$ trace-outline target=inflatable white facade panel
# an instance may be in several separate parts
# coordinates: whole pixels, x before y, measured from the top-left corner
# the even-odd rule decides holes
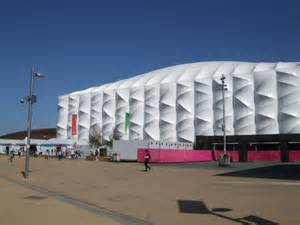
[[[130,92],[129,109],[129,139],[132,140],[143,140],[143,136],[144,116],[144,86],[140,86],[142,87],[135,87],[131,88]]]
[[[276,134],[279,132],[278,127],[278,111],[277,92],[277,88],[276,71],[272,70],[270,71],[258,72],[254,74],[255,92],[255,112],[256,130],[256,134]]]
[[[90,129],[95,126],[99,126],[105,140],[110,140],[114,130],[125,140],[142,140],[175,142],[179,141],[194,142],[195,136],[200,135],[208,136],[217,135],[223,135],[222,127],[223,121],[223,99],[220,79],[223,73],[226,78],[225,105],[226,135],[248,135],[263,134],[300,133],[300,63],[258,63],[236,62],[221,62],[204,62],[180,65],[161,69],[127,79],[59,97],[58,104],[57,136],[86,140]],[[79,131],[79,136],[72,136],[72,118],[73,114],[78,115]],[[128,130],[124,129],[128,126]]]
[[[159,104],[160,110],[160,140],[162,140],[172,142],[176,142],[177,140],[176,123],[176,83],[167,83],[165,84],[161,84],[160,87],[160,100]]]
[[[221,84],[220,77],[218,76],[213,79],[213,99],[214,121],[214,134],[217,135],[222,135],[223,133],[222,124],[223,126],[223,97]],[[224,96],[225,108],[225,123],[226,135],[230,135],[234,134],[233,121],[233,108],[232,87],[232,81],[231,77],[226,77],[226,81],[227,89],[225,92]]]
[[[79,96],[79,105],[78,124],[78,139],[82,141],[88,141],[89,137],[90,123],[91,114],[90,116],[91,110],[91,95],[90,91],[82,93]]]
[[[77,117],[79,112],[79,92],[77,92],[70,95],[69,95],[68,116],[68,138],[73,139],[71,138],[75,138],[76,139],[78,135],[78,118],[77,119],[75,124],[72,124],[72,117],[74,115]],[[74,126],[75,125],[76,127],[76,134],[74,135],[72,135],[72,125]]]
[[[234,119],[234,133],[237,135],[255,134],[256,130],[255,123],[254,88],[253,73],[247,73],[245,74],[235,74],[233,77],[233,97]]]
[[[125,121],[126,113],[129,113],[129,90],[128,88],[124,88],[116,91],[116,114],[115,129],[118,134],[119,135],[121,140],[128,140],[129,138],[129,132],[126,128],[125,125]]]
[[[64,139],[68,138],[67,137],[68,116],[68,96],[60,96],[58,99],[58,110],[57,127],[57,138]]]
[[[193,81],[182,81],[177,83],[177,95],[176,99],[177,99],[176,105],[177,121],[177,141],[182,142],[194,142],[195,133],[194,124],[194,85]]]
[[[91,91],[91,114],[90,125],[90,129],[94,129],[99,132],[101,133],[102,121],[102,113],[103,97],[103,93],[101,89],[97,88],[96,88]]]
[[[145,86],[145,98],[144,129],[144,140],[150,141],[152,140],[156,141],[160,140],[160,134],[159,117],[160,113],[159,106],[159,100],[160,92],[159,85],[152,85],[148,86]]]
[[[218,64],[217,63],[209,65],[203,67],[195,77],[194,82],[194,91],[195,113],[194,121],[195,125],[195,135],[199,135],[210,136],[214,135],[214,128],[213,130],[214,122],[213,99],[212,76],[218,68]]]
[[[103,99],[102,118],[102,124],[103,122],[102,129],[102,135],[104,140],[109,141],[113,132],[115,128],[115,91],[113,90],[105,90],[103,93]]]
[[[283,72],[277,71],[278,88],[278,111],[279,129],[280,133],[300,133],[300,75],[299,71],[289,71]]]

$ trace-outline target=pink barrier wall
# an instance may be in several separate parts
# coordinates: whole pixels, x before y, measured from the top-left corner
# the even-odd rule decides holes
[[[248,161],[281,161],[281,154],[279,150],[269,150],[265,151],[248,151],[247,158],[248,156]]]
[[[223,151],[219,150],[218,151],[204,150],[184,150],[162,149],[147,149],[151,155],[151,163],[165,163],[188,162],[196,162],[211,161],[213,160],[218,161]],[[249,150],[247,154],[248,161],[272,161],[276,162],[281,161],[281,154],[279,150],[255,151]],[[293,151],[288,152],[289,161],[300,161],[300,150]],[[230,155],[231,161],[239,161],[239,151],[228,151]],[[140,148],[142,149],[138,149],[138,162],[144,162],[144,153],[146,149]]]
[[[289,162],[290,161],[300,161],[300,150],[290,150],[292,151],[288,151]]]
[[[145,150],[148,150],[151,156],[151,162],[154,163],[166,163],[187,162],[197,162],[208,161],[212,161],[212,154],[211,150],[183,150],[163,149],[145,149],[142,148],[138,149],[138,162],[144,162],[144,156]]]
[[[239,152],[237,151],[226,151],[229,153],[231,161],[239,161]],[[222,154],[223,154],[223,150],[215,150],[213,151],[214,153],[214,159],[215,161],[219,161],[221,153]]]

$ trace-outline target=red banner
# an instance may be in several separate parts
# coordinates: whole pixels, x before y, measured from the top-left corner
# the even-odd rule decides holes
[[[72,116],[72,128],[71,126],[72,130],[72,136],[78,135],[77,134],[77,116],[78,115],[74,114]]]

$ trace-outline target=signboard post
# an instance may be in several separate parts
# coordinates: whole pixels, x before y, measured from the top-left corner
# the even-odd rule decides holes
[[[72,127],[71,128],[72,132],[72,136],[76,136],[77,134],[77,115],[76,114],[72,114]]]

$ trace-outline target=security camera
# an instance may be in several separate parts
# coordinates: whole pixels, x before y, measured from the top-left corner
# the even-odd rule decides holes
[[[24,103],[26,99],[23,97],[21,98],[19,99],[21,100],[19,100],[22,105]]]

